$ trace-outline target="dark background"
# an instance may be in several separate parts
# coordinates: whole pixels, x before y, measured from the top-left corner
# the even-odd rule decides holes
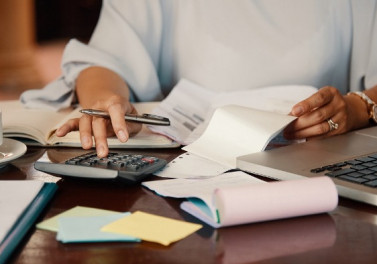
[[[102,2],[102,0],[35,0],[36,41],[40,43],[41,42],[57,39],[76,38],[82,41],[87,41],[90,37],[98,20]]]

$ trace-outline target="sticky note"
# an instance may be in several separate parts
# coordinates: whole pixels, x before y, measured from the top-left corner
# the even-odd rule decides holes
[[[115,213],[111,214],[98,216],[87,216],[81,217],[77,216],[69,217],[62,217],[58,218],[59,228],[57,236],[57,240],[58,240],[64,243],[81,242],[104,242],[115,241],[140,242],[141,240],[132,236],[120,234],[111,233],[107,232],[101,232],[100,230],[103,226],[119,219],[130,215],[130,213]]]
[[[147,213],[139,211],[137,211],[129,216],[124,217],[105,226],[100,231],[112,232],[115,233],[128,235],[140,238],[146,241],[155,242],[167,246],[172,243],[184,238],[189,235],[200,229],[202,225],[172,219]]]
[[[116,213],[118,213],[114,211],[99,209],[87,207],[77,206],[75,207],[55,216],[39,223],[36,226],[37,228],[55,232],[58,232],[58,220],[60,217],[67,216],[96,216],[107,215]]]

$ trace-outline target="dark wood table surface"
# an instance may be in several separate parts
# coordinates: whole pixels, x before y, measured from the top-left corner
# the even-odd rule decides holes
[[[57,241],[54,233],[33,228],[28,233],[11,257],[9,263],[25,264],[38,263],[151,263],[274,263],[358,263],[377,263],[377,207],[364,204],[341,198],[338,207],[332,213],[217,229],[214,229],[204,225],[202,229],[186,238],[168,246],[163,246],[152,242],[131,243],[120,242],[63,244]],[[59,187],[57,193],[39,218],[38,222],[53,216],[78,205],[118,211],[122,212],[139,210],[176,219],[198,222],[179,208],[181,199],[163,198],[138,185],[132,186],[111,182],[106,183],[80,180],[62,179],[37,171],[33,167],[33,162],[42,157],[60,161],[84,152],[79,149],[59,148],[29,148],[26,154],[0,170],[0,179],[36,179],[46,181],[57,181]],[[148,153],[170,161],[183,151],[179,149],[167,150],[136,150],[136,152]]]

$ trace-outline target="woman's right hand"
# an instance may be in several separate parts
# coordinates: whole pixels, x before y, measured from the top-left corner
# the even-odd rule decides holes
[[[99,67],[93,67],[87,69],[82,72],[77,80],[76,89],[77,95],[80,103],[83,108],[87,108],[101,110],[108,112],[111,119],[91,116],[84,114],[79,118],[69,120],[56,131],[56,135],[61,137],[72,131],[80,131],[80,136],[81,144],[84,149],[90,149],[95,144],[98,157],[104,157],[108,155],[107,137],[116,135],[121,142],[126,142],[129,137],[139,132],[143,126],[140,123],[126,122],[124,118],[125,114],[138,114],[133,105],[129,101],[129,91],[126,83],[115,73],[107,69]]]
[[[111,103],[100,102],[89,108],[102,110],[108,112],[110,116],[110,119],[101,118],[101,117],[90,116],[84,113],[81,118],[71,119],[64,124],[56,131],[56,135],[60,137],[64,136],[70,132],[79,130],[81,143],[83,149],[88,149],[92,148],[95,142],[96,149],[98,157],[104,157],[108,155],[107,137],[116,135],[121,142],[126,142],[128,138],[141,130],[141,123],[126,122],[124,118],[124,114],[138,114],[132,104],[128,103],[113,102]]]

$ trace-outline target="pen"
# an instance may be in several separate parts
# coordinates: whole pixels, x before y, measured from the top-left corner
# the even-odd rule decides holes
[[[153,125],[168,126],[170,125],[170,121],[168,118],[156,115],[149,114],[135,115],[130,114],[126,114],[125,116],[125,120],[128,121],[132,122],[136,122]],[[81,109],[80,111],[81,113],[104,118],[110,118],[109,114],[106,112],[101,110],[89,109]]]

